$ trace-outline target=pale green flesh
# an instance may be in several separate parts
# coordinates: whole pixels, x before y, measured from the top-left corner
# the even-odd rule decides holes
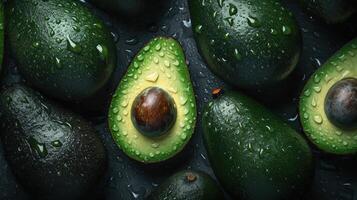
[[[141,162],[150,163],[159,162],[171,158],[183,149],[193,134],[196,118],[196,106],[194,94],[184,54],[179,43],[172,39],[166,38],[156,38],[143,48],[130,65],[126,74],[123,78],[116,91],[111,104],[109,115],[109,124],[114,140],[123,151],[130,157]],[[149,87],[160,87],[169,93],[175,102],[177,109],[177,117],[175,123],[169,132],[158,138],[152,138],[146,137],[139,132],[134,126],[131,119],[131,110],[132,104],[137,95]]]
[[[355,39],[348,44],[328,60],[326,64],[316,71],[306,85],[300,100],[300,117],[304,131],[311,141],[321,149],[329,153],[338,154],[349,154],[357,152],[357,130],[347,130],[339,128],[330,122],[326,115],[324,108],[326,95],[330,88],[338,81],[347,78],[357,78],[357,39]]]

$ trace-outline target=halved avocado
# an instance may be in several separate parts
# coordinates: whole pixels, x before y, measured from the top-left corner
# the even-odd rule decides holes
[[[302,125],[306,134],[315,145],[325,152],[336,154],[349,154],[357,152],[357,131],[356,124],[357,110],[356,106],[357,96],[356,82],[357,76],[357,38],[346,45],[334,55],[320,68],[314,73],[306,85],[301,96],[300,105],[300,114]]]
[[[110,108],[109,115],[109,126],[113,137],[118,146],[130,157],[138,161],[146,163],[153,163],[163,161],[172,157],[182,150],[193,134],[196,120],[196,103],[193,89],[183,50],[179,43],[175,40],[171,38],[158,37],[149,42],[138,54],[131,63],[126,74],[123,78],[114,94]]]

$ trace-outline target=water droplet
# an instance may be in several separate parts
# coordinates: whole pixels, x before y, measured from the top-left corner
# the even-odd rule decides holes
[[[314,117],[314,121],[318,124],[322,124],[323,123],[323,119],[322,118],[320,115],[315,115]]]
[[[56,141],[52,141],[51,144],[52,146],[58,148],[62,146],[63,144],[58,140],[54,140]]]
[[[45,144],[41,143],[38,142],[34,137],[30,137],[28,140],[28,142],[32,150],[36,152],[38,156],[40,156],[42,158],[46,157],[48,153]]]
[[[292,32],[290,27],[289,26],[285,26],[285,24],[282,28],[282,31],[284,35],[290,35],[291,33]]]
[[[67,37],[67,46],[68,50],[69,50],[75,53],[80,53],[82,50],[83,49],[79,46],[81,45],[76,44],[68,35]]]
[[[152,72],[152,73],[146,76],[145,79],[146,81],[153,82],[153,83],[157,82],[158,78],[159,78],[159,74],[156,72]]]
[[[236,6],[233,4],[229,4],[229,14],[232,16],[236,14],[237,14],[238,10]]]
[[[101,60],[107,63],[108,61],[108,57],[109,53],[108,55],[108,50],[106,46],[99,44],[96,46],[97,51],[98,49],[99,55]]]
[[[249,25],[250,26],[255,28],[259,28],[261,25],[259,21],[256,17],[248,16],[247,20]]]
[[[239,52],[238,49],[235,49],[234,52],[235,57],[239,62],[242,58],[242,56]]]
[[[199,25],[195,27],[195,32],[199,34],[203,33],[202,32],[203,26],[201,25]]]
[[[219,6],[222,8],[225,0],[217,0]]]

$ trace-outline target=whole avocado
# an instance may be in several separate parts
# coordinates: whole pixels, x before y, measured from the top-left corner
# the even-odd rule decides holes
[[[357,2],[352,0],[299,0],[303,7],[304,7],[310,12],[314,14],[325,21],[326,23],[331,24],[341,23],[345,21],[349,18],[355,13],[357,12]]]
[[[292,14],[283,6],[279,0],[262,0],[258,1],[254,0],[204,0],[188,0],[194,32],[194,36],[200,52],[213,72],[225,81],[234,86],[246,89],[258,89],[275,86],[289,76],[294,69],[299,59],[302,41],[298,25]]]
[[[209,175],[205,173],[200,171],[190,170],[186,170],[179,172],[168,178],[165,182],[160,185],[158,189],[149,196],[148,200],[161,200],[165,199],[186,200],[224,200],[224,195],[218,185]]]
[[[227,192],[228,192],[235,198],[243,200],[285,200],[297,198],[303,195],[311,180],[313,175],[313,158],[310,150],[305,140],[288,125],[282,121],[265,108],[249,98],[236,92],[226,92],[218,97],[207,105],[204,110],[203,119],[204,141],[213,170],[218,179]]]
[[[103,88],[111,76],[116,62],[116,49],[110,32],[99,18],[92,14],[90,10],[81,2],[76,0],[13,0],[7,2],[5,6],[6,10],[6,19],[7,25],[6,29],[11,51],[19,66],[19,70],[26,80],[44,93],[62,100],[71,101],[80,101],[91,97],[102,88]]]
[[[93,127],[86,121],[80,117],[58,106],[47,100],[38,93],[29,88],[20,85],[16,85],[8,88],[1,92],[0,96],[1,122],[1,128],[2,132],[1,137],[5,151],[5,155],[19,183],[32,195],[34,199],[82,199],[98,181],[105,172],[106,164],[106,156],[104,147],[99,137]]]

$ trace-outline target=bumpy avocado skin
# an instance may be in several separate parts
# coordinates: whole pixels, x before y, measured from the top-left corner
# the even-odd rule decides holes
[[[170,177],[159,186],[148,198],[148,200],[161,200],[165,199],[188,200],[224,200],[224,194],[220,189],[218,185],[209,175],[205,173],[200,171],[188,170],[183,171],[179,172]],[[190,181],[188,176],[193,179]]]
[[[98,181],[105,172],[106,164],[106,157],[104,147],[99,137],[93,127],[86,121],[80,117],[48,101],[38,93],[24,86],[16,85],[5,90],[0,94],[1,124],[2,132],[1,137],[5,151],[5,155],[19,183],[32,195],[34,199],[78,199],[83,198]]]
[[[137,55],[133,60],[128,68],[127,72],[120,83],[113,96],[109,111],[109,125],[113,138],[118,146],[130,157],[138,161],[145,163],[154,163],[161,162],[173,157],[183,149],[190,139],[194,132],[197,114],[195,97],[184,53],[180,44],[174,38],[157,37],[149,42]],[[177,109],[176,116],[176,120],[172,128],[162,136],[157,138],[146,137],[137,130],[133,124],[130,110],[135,99],[141,92],[150,87],[158,87],[169,93],[175,104]]]
[[[52,0],[48,1],[38,0],[13,0],[6,3],[6,13],[7,33],[11,51],[19,66],[19,70],[26,80],[44,93],[62,100],[71,101],[79,101],[90,98],[106,84],[110,77],[116,64],[116,49],[110,32],[99,18],[92,14],[90,10],[81,2],[74,0]]]
[[[236,92],[227,92],[211,102],[205,107],[203,117],[204,141],[212,167],[217,177],[227,192],[229,192],[234,198],[246,200],[258,200],[262,199],[269,200],[284,200],[297,198],[304,194],[305,189],[309,184],[313,175],[313,158],[310,150],[305,140],[288,125],[279,119],[269,111],[251,99]]]
[[[300,0],[301,3],[303,7],[304,7],[310,12],[324,20],[326,23],[331,24],[341,23],[345,21],[355,13],[357,12],[357,4],[355,1],[351,0]]]
[[[353,129],[347,130],[339,128],[329,121],[324,110],[326,96],[329,90],[334,84],[343,79],[350,78],[357,78],[357,37],[343,47],[337,52],[321,67],[313,74],[305,86],[300,99],[300,108],[299,106],[301,123],[306,134],[311,141],[320,149],[328,153],[337,154],[352,154],[357,152],[357,130]]]
[[[189,0],[189,5],[196,42],[201,54],[204,58],[212,71],[221,78],[234,86],[246,89],[255,89],[275,86],[275,85],[288,77],[295,67],[299,58],[302,44],[300,31],[292,13],[282,6],[279,0],[264,0],[260,1],[252,0],[240,0],[242,1],[230,0],[221,1],[213,0]]]

